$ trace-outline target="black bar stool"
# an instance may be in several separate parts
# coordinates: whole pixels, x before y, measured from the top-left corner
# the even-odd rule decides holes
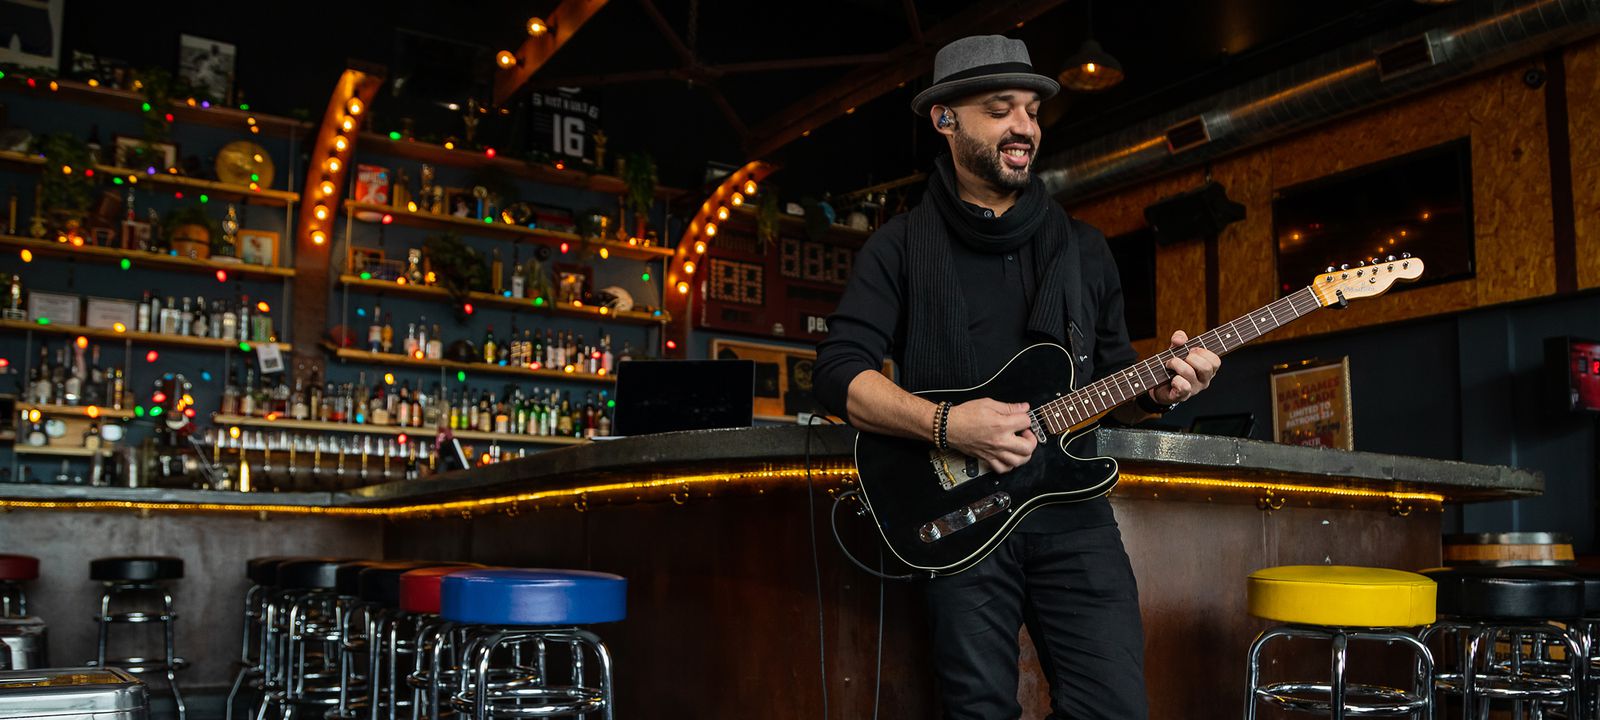
[[[1464,717],[1487,717],[1494,702],[1510,702],[1513,717],[1546,717],[1546,706],[1560,704],[1566,718],[1579,718],[1587,658],[1577,626],[1584,613],[1584,581],[1552,569],[1516,567],[1459,567],[1424,570],[1438,585],[1438,613],[1442,620],[1423,632],[1424,643],[1440,642],[1436,657],[1447,657],[1444,651],[1454,649],[1454,663],[1439,661],[1435,684],[1438,692],[1462,697]],[[1560,648],[1559,658],[1550,648]]]
[[[427,620],[425,616],[404,612],[401,608],[401,579],[406,573],[417,569],[440,566],[459,567],[460,563],[433,561],[420,561],[405,563],[391,563],[367,569],[361,573],[361,599],[370,605],[372,621],[369,627],[369,673],[368,704],[372,720],[397,720],[414,715],[413,693],[403,691],[406,687],[403,679],[414,668],[420,633]]]
[[[240,659],[236,663],[239,668],[229,693],[225,710],[225,720],[232,720],[237,696],[246,685],[260,691],[262,686],[266,643],[266,607],[268,599],[276,584],[276,568],[283,562],[294,559],[304,559],[290,556],[272,556],[246,560],[246,574],[251,584],[244,597],[244,602]]]
[[[174,635],[175,614],[172,596],[163,583],[183,578],[183,562],[180,558],[159,556],[131,556],[95,559],[90,564],[90,579],[104,584],[98,621],[97,657],[92,664],[98,667],[117,667],[138,675],[157,672],[165,674],[175,703],[179,720],[186,720],[186,708],[174,672],[187,666],[187,662],[176,654]],[[109,635],[112,625],[160,622],[163,627],[164,646],[161,658],[131,655],[125,658],[108,658]],[[153,607],[153,600],[159,596],[159,608]],[[116,604],[126,604],[127,608],[115,608]]]
[[[486,567],[477,563],[421,568],[406,572],[400,579],[400,611],[420,618],[413,671],[405,679],[412,692],[412,720],[436,720],[442,716],[453,714],[453,708],[448,704],[441,704],[441,693],[455,684],[459,670],[456,648],[462,646],[465,628],[445,621],[439,616],[442,580],[445,576],[463,570]]]

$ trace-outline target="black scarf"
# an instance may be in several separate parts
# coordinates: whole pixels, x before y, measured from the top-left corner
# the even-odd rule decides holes
[[[909,214],[907,234],[907,330],[902,375],[907,390],[918,390],[971,387],[984,379],[976,377],[974,349],[967,335],[969,316],[950,247],[956,240],[981,253],[1008,253],[1032,242],[1038,290],[1029,313],[1028,330],[1040,340],[1071,346],[1067,330],[1067,313],[1080,307],[1074,294],[1079,290],[1080,269],[1068,215],[1049,195],[1035,174],[1006,214],[988,219],[969,211],[959,197],[951,158],[944,156],[937,159],[922,203]]]

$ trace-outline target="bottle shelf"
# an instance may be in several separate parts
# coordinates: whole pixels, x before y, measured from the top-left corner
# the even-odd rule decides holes
[[[293,278],[296,274],[293,268],[275,267],[207,259],[199,260],[186,257],[160,254],[143,251],[86,245],[80,246],[55,241],[0,234],[0,247],[70,258],[100,264],[116,265],[126,258],[133,267],[151,266],[179,271],[212,274],[219,270],[235,276],[271,279]]]
[[[74,447],[44,446],[38,447],[18,444],[13,447],[15,453],[23,455],[88,458],[100,455],[109,455],[113,448],[104,447],[97,449],[93,449],[85,447]]]
[[[613,312],[604,307],[561,302],[547,302],[538,306],[532,298],[516,298],[480,292],[471,292],[467,299],[476,307],[495,307],[558,316],[583,318],[599,321],[650,326],[664,324],[670,321],[670,315],[664,311],[659,314],[636,311]],[[399,283],[391,280],[363,279],[359,275],[340,275],[340,282],[347,287],[368,292],[392,294],[431,299],[443,302],[454,302],[449,293],[441,287]]]
[[[397,436],[403,434],[420,439],[431,439],[438,430],[424,427],[407,427],[288,419],[280,418],[274,420],[260,417],[218,414],[213,417],[213,423],[219,426],[230,425],[234,426],[286,430],[297,430]],[[522,435],[466,430],[450,430],[451,434],[459,439],[521,444],[571,445],[590,443],[588,439],[563,436]]]
[[[527,367],[481,363],[469,363],[443,359],[414,358],[402,354],[377,352],[337,347],[325,343],[326,349],[342,360],[385,366],[401,366],[463,371],[471,373],[489,373],[546,379],[546,380],[580,382],[603,384],[612,384],[616,381],[613,375],[526,368]]]
[[[19,403],[15,408],[20,413],[26,413],[37,409],[43,416],[91,417],[89,411],[91,407],[95,408],[96,416],[101,418],[124,419],[130,419],[134,417],[134,411],[130,409],[116,409],[98,406],[75,406],[51,404],[25,404]]]
[[[127,341],[184,348],[219,350],[235,350],[246,351],[244,346],[254,347],[257,343],[244,343],[221,339],[132,331],[118,332],[114,330],[59,323],[40,324],[34,321],[10,320],[0,320],[0,329],[19,332],[29,331],[60,335],[83,336],[96,340]],[[274,343],[282,352],[292,352],[293,346],[288,343]]]
[[[252,191],[249,187],[175,174],[162,169],[152,174],[146,169],[127,168],[97,163],[94,168],[96,174],[104,175],[108,178],[117,177],[128,178],[133,184],[146,183],[163,187],[190,190],[209,195],[216,194],[219,198],[238,200],[250,204],[282,207],[298,203],[300,199],[299,193],[289,191],[260,188]],[[0,165],[22,170],[41,171],[46,161],[42,156],[14,151],[0,151]]]
[[[511,176],[530,180],[540,184],[584,189],[594,192],[619,195],[627,192],[627,185],[620,177],[588,172],[577,169],[558,169],[511,158],[490,156],[483,150],[455,149],[429,143],[406,140],[397,140],[375,133],[363,132],[360,137],[358,150],[408,159],[428,164],[475,168],[491,168],[502,171]],[[680,189],[658,186],[655,193],[658,198],[671,200],[683,195],[685,191]]]
[[[412,212],[405,208],[346,200],[344,206],[346,213],[367,212],[391,215],[394,224],[421,228],[456,232],[463,235],[505,238],[520,241],[528,241],[555,247],[566,241],[572,250],[591,249],[606,249],[609,255],[640,260],[654,260],[673,257],[673,249],[656,246],[640,246],[611,241],[586,241],[576,234],[531,228],[499,222],[484,222],[483,220],[424,212]]]
[[[243,134],[248,134],[249,121],[252,117],[265,135],[282,137],[308,135],[315,129],[311,122],[216,105],[209,107],[187,105],[186,98],[176,102],[168,109],[174,116],[174,121],[237,130]],[[91,85],[83,81],[56,78],[56,90],[50,88],[51,78],[36,78],[35,86],[29,87],[24,80],[25,74],[17,74],[14,83],[8,73],[7,79],[0,83],[0,89],[40,97],[55,97],[70,102],[109,108],[120,111],[138,114],[147,98],[140,92]]]

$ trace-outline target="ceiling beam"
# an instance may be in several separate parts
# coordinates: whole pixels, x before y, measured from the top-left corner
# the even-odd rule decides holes
[[[676,31],[661,13],[652,0],[639,0],[642,7],[665,39],[685,66],[693,66],[696,62],[693,53],[682,40]]]
[[[915,5],[915,0],[903,0],[903,6],[909,31],[911,42],[917,45],[921,45],[925,44],[924,37],[919,15]]]
[[[495,106],[503,105],[521,90],[528,81],[597,12],[606,5],[608,0],[563,0],[546,20],[550,30],[538,36],[528,36],[515,53],[518,63],[510,68],[497,69],[493,85],[493,102]]]
[[[1066,0],[1000,0],[975,4],[924,33],[924,43],[907,42],[887,54],[889,61],[859,67],[838,81],[800,100],[752,128],[745,147],[750,158],[763,158],[812,130],[845,114],[849,111],[927,73],[932,59],[938,48],[956,39],[970,35],[1002,32],[1028,21],[1061,4]]]

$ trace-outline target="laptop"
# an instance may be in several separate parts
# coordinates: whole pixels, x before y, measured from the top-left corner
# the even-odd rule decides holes
[[[692,430],[749,427],[753,424],[753,410],[755,363],[751,360],[639,360],[619,363],[612,434],[619,437]]]

